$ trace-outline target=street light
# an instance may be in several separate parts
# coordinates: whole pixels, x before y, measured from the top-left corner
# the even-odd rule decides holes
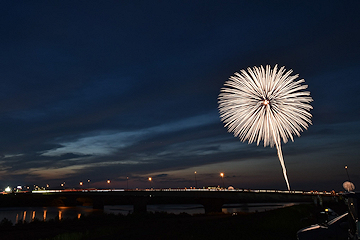
[[[196,176],[197,172],[196,171],[194,172],[195,176],[195,187],[197,190],[197,180]]]
[[[150,183],[150,190],[152,187],[152,178],[150,176],[148,179]]]
[[[351,183],[349,176],[347,168],[348,170],[348,166],[346,164],[345,168],[347,175],[349,183],[350,181]]]
[[[129,190],[128,183],[129,178],[128,175],[126,179],[127,183],[127,190]]]
[[[88,187],[89,189],[90,179],[87,180],[88,184]]]
[[[81,186],[83,186],[83,182],[81,180],[79,184]]]
[[[221,172],[220,175],[222,179],[223,185],[223,189],[224,187],[224,173]]]

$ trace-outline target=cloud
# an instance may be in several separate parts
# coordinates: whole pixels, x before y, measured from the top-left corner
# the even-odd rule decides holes
[[[91,155],[110,155],[120,150],[130,146],[141,140],[148,139],[156,135],[167,134],[190,129],[210,124],[219,120],[212,114],[205,114],[207,115],[202,115],[185,119],[171,123],[166,123],[161,125],[134,131],[122,132],[115,132],[111,131],[107,132],[102,132],[79,138],[76,141],[59,143],[61,147],[54,149],[48,150],[41,154],[43,156],[56,156],[68,154]]]
[[[59,167],[61,168],[45,167],[33,168],[29,168],[22,170],[17,170],[13,171],[10,175],[16,176],[19,175],[25,175],[35,177],[39,177],[43,179],[60,179],[68,177],[75,174],[80,170],[85,168],[87,166],[81,165],[71,165],[73,166]]]
[[[3,22],[1,65],[0,123],[1,131],[0,160],[2,179],[33,182],[45,178],[64,178],[76,182],[81,178],[101,179],[131,176],[140,181],[145,174],[161,175],[164,182],[192,182],[192,173],[185,177],[180,174],[204,166],[210,175],[222,166],[228,171],[236,171],[237,166],[241,173],[232,175],[245,176],[247,185],[252,181],[283,184],[283,179],[272,173],[280,170],[277,162],[269,163],[265,169],[256,164],[270,158],[277,161],[275,149],[242,143],[224,128],[217,113],[217,98],[222,85],[234,72],[247,67],[271,64],[284,65],[305,79],[313,98],[313,125],[292,143],[283,145],[285,161],[289,166],[298,164],[296,170],[300,172],[307,167],[330,163],[333,169],[348,160],[357,167],[358,144],[359,90],[358,72],[360,61],[360,34],[358,30],[359,15],[355,4],[345,6],[341,3],[248,3],[208,3],[194,2],[190,4],[177,3],[115,4],[77,1],[69,3],[10,3],[1,11]]]

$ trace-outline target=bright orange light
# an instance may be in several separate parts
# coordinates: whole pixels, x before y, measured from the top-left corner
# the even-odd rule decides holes
[[[83,182],[80,182],[80,186],[84,185],[83,184]]]
[[[107,180],[107,182],[109,185],[111,181],[109,180]]]
[[[264,105],[268,105],[270,103],[269,100],[265,99],[264,99],[262,103]]]
[[[152,181],[152,178],[150,177],[147,179],[150,181]]]
[[[220,173],[220,176],[223,177],[224,177],[224,173]]]

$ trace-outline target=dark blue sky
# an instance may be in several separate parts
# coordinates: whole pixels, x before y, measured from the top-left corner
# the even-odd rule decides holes
[[[129,187],[149,187],[148,177],[153,177],[153,187],[189,187],[195,184],[193,171],[197,171],[198,186],[223,185],[218,173],[225,172],[224,184],[240,188],[273,189],[287,189],[275,149],[242,143],[224,128],[219,118],[217,99],[221,87],[233,73],[247,67],[278,64],[294,71],[304,78],[313,98],[313,125],[293,142],[282,145],[291,188],[298,190],[342,190],[342,184],[347,178],[344,166],[348,164],[350,177],[355,184],[360,184],[359,170],[360,140],[359,74],[360,66],[360,1],[349,1],[270,1],[225,1],[172,1],[168,2],[138,1],[8,1],[1,4],[0,11],[0,155],[0,188],[18,185],[47,185],[58,187],[64,180],[69,187],[76,187],[80,181],[91,180],[92,186],[106,186],[106,180],[111,178],[113,187],[126,187],[126,177],[129,176]]]

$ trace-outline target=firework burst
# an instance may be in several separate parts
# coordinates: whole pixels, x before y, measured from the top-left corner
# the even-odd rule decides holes
[[[304,91],[309,86],[303,85],[304,79],[297,80],[298,74],[291,76],[292,70],[286,71],[285,66],[278,69],[277,65],[272,69],[268,64],[264,70],[263,66],[251,68],[237,72],[226,81],[219,95],[219,107],[220,117],[228,131],[231,132],[243,142],[247,140],[249,144],[256,142],[258,146],[262,141],[265,146],[276,147],[286,183],[289,191],[290,187],[281,148],[281,140],[285,143],[290,139],[294,141],[293,135],[300,136],[300,133],[310,125],[312,116],[309,112],[313,107],[309,104],[313,101],[309,91]]]

